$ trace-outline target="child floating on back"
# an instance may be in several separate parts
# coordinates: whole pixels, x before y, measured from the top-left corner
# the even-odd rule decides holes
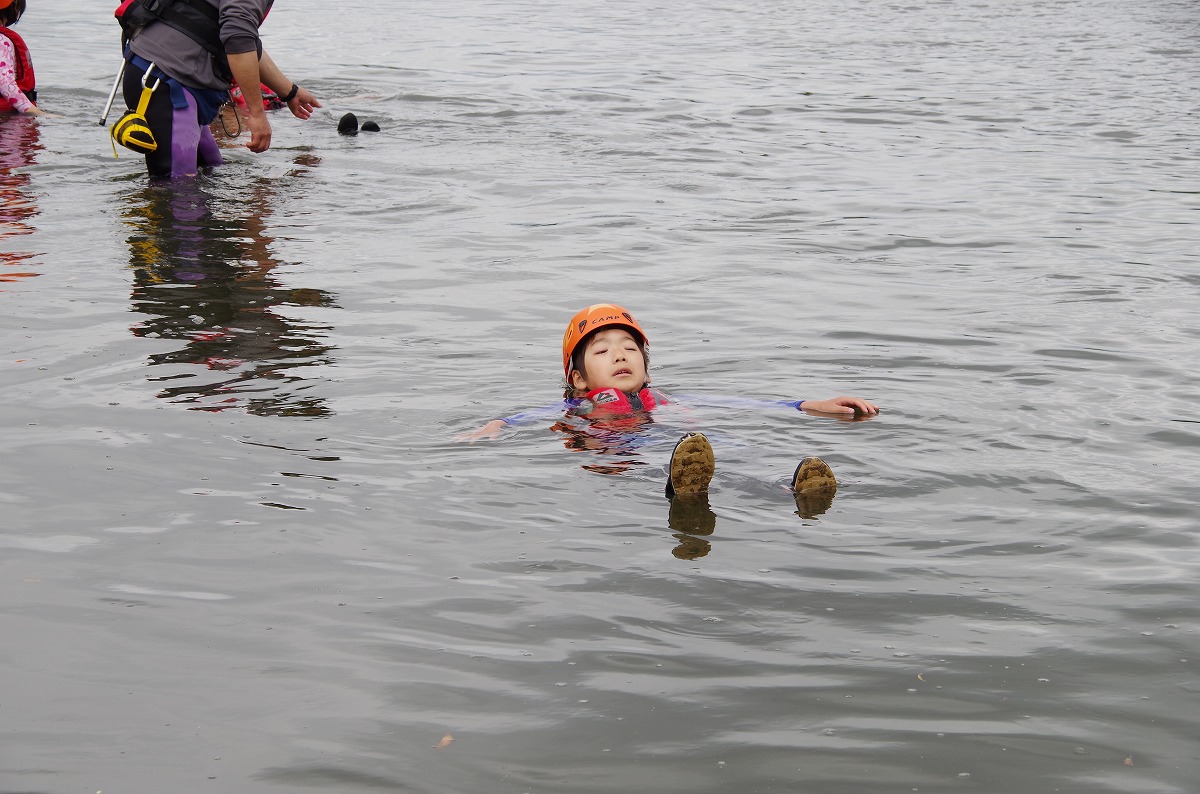
[[[597,304],[583,309],[572,318],[564,333],[562,351],[566,389],[563,402],[551,408],[524,412],[491,421],[475,431],[460,436],[460,440],[476,440],[497,437],[508,425],[521,425],[563,413],[597,421],[644,414],[675,400],[650,386],[647,333],[628,311],[614,304]],[[688,433],[677,443],[672,454],[666,490],[668,497],[696,497],[706,493],[715,469],[713,452],[709,441],[702,433]],[[827,399],[790,401],[736,400],[737,405],[753,404],[794,409],[808,413],[842,416],[873,416],[880,410],[872,402],[856,397],[841,396]],[[807,492],[820,492],[831,496],[837,482],[830,468],[818,458],[805,458],[794,472],[791,485],[798,496]]]
[[[22,16],[26,8],[26,0],[0,0],[0,112],[15,112],[27,115],[42,115],[43,111],[36,106],[36,88],[34,71],[28,48],[21,36],[11,29]]]

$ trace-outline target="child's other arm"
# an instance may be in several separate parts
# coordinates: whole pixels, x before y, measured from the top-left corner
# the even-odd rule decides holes
[[[497,438],[508,423],[503,419],[496,419],[475,430],[462,433],[455,437],[455,441],[464,441],[473,442],[479,440],[491,440]]]
[[[672,401],[682,404],[735,408],[754,407],[784,407],[814,414],[845,416],[875,416],[879,410],[877,406],[870,402],[861,398],[841,396],[824,400],[769,400],[741,397],[726,397],[707,395],[684,394],[672,396]]]
[[[798,409],[807,413],[820,414],[851,415],[862,415],[871,416],[879,413],[879,408],[874,404],[861,398],[846,396],[840,396],[823,400],[803,400],[797,405]]]
[[[478,429],[466,432],[456,436],[455,441],[466,441],[489,440],[497,438],[506,427],[511,425],[516,426],[534,423],[562,413],[567,404],[565,401],[554,405],[524,411],[505,417],[493,420]]]

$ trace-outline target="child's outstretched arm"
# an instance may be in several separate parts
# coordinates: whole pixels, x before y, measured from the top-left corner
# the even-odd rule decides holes
[[[479,440],[491,440],[497,438],[508,423],[503,419],[496,419],[475,430],[462,433],[455,437],[455,441],[464,441],[473,442]]]
[[[879,413],[878,407],[869,401],[857,397],[841,396],[823,400],[770,400],[742,397],[725,397],[703,394],[672,394],[672,402],[691,405],[740,408],[751,407],[780,407],[807,412],[816,415],[831,415],[846,418],[851,418],[860,416],[871,417]]]
[[[574,403],[565,400],[553,405],[531,409],[519,412],[506,417],[495,419],[475,430],[462,433],[455,437],[455,441],[466,441],[489,440],[497,438],[507,426],[518,426],[532,424],[545,420],[551,417],[561,416],[562,412]]]
[[[803,400],[797,407],[806,413],[852,415],[860,414],[869,416],[877,414],[879,410],[875,404],[861,398],[846,396],[840,396],[823,400]]]

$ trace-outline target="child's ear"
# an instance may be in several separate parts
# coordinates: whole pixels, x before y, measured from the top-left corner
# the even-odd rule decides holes
[[[579,391],[587,391],[587,386],[586,379],[579,370],[571,370],[570,381],[573,388]]]

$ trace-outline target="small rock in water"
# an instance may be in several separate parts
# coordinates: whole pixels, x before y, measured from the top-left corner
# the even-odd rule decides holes
[[[356,135],[359,130],[358,118],[352,113],[347,113],[339,120],[337,128],[340,135]]]
[[[366,121],[361,125],[361,130],[365,132],[376,132],[380,131],[380,127],[376,122],[372,121]]]

